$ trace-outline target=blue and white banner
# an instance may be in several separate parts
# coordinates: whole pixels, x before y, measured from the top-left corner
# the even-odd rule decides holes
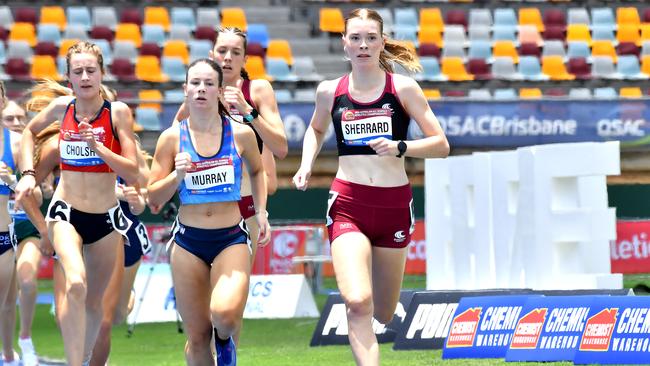
[[[650,364],[650,298],[643,296],[611,296],[613,297],[598,298],[593,301],[583,334],[580,340],[578,350],[573,363],[580,364]]]
[[[619,140],[623,148],[650,145],[650,100],[597,100],[586,101],[564,100],[530,101],[474,101],[446,100],[429,102],[432,108],[453,147],[467,147],[510,148],[551,143]],[[285,103],[278,106],[285,128],[289,149],[300,150],[305,132],[314,111],[314,103]],[[162,119],[163,129],[170,125],[177,110],[177,105],[164,105]],[[333,151],[336,147],[334,130],[331,125],[326,134],[323,150]],[[411,121],[409,132],[409,139],[419,139],[422,135],[416,122]]]

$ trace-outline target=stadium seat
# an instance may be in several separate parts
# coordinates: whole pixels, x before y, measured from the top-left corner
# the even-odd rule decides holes
[[[438,100],[441,98],[441,94],[439,90],[440,89],[432,89],[426,88],[422,90],[427,100],[431,101],[432,100]]]
[[[574,80],[575,76],[567,72],[564,62],[563,57],[559,56],[546,56],[542,58],[542,71],[544,74],[549,76],[550,80]]]
[[[90,38],[97,40],[97,39],[101,39],[105,40],[109,42],[113,42],[114,38],[114,32],[109,27],[105,26],[93,26],[93,27],[90,32]]]
[[[163,56],[161,59],[161,65],[163,74],[167,75],[170,81],[179,82],[184,82],[186,75],[186,66],[182,59],[177,57],[167,57]]]
[[[468,74],[461,58],[456,57],[444,58],[443,56],[441,64],[441,70],[444,75],[451,81],[467,81],[475,79],[472,75]]]
[[[286,89],[276,89],[274,93],[275,95],[276,101],[278,104],[283,103],[289,103],[293,101],[293,98],[290,91]]]
[[[487,41],[492,42],[491,27],[487,26],[479,25],[470,25],[468,29],[469,40],[470,44],[477,41]]]
[[[639,46],[641,45],[641,38],[638,25],[622,25],[618,27],[616,35],[616,40],[619,42],[628,42],[633,43]]]
[[[460,9],[455,9],[453,8],[446,11],[445,16],[445,25],[462,25],[466,29],[468,25],[466,14],[464,10]]]
[[[61,6],[42,6],[40,9],[40,20],[39,24],[54,24],[58,26],[61,31],[65,29],[66,25],[66,18],[64,10]]]
[[[464,90],[448,90],[444,92],[444,97],[447,98],[465,98],[466,96],[466,94]]]
[[[509,41],[498,41],[493,43],[493,52],[492,50],[493,57],[510,57],[513,61],[516,65],[519,61],[519,55],[515,46],[513,42]]]
[[[422,72],[418,73],[414,76],[416,80],[437,81],[446,81],[447,77],[441,73],[440,67],[439,63],[437,59],[433,57],[422,57],[420,60],[422,67]]]
[[[252,23],[248,25],[247,38],[249,43],[259,43],[262,47],[267,48],[269,43],[270,38],[267,26],[266,24],[256,23]]]
[[[587,11],[587,9],[583,8],[569,8],[567,14],[568,22],[568,26],[577,24],[589,26],[591,23],[590,17]]]
[[[539,9],[526,7],[527,8],[519,8],[519,26],[533,26],[536,28],[538,33],[544,32],[545,28],[544,23]]]
[[[185,25],[175,24],[171,24],[170,29],[169,36],[168,34],[167,40],[179,40],[188,43],[195,38],[192,34],[192,31],[189,26]]]
[[[642,56],[641,59],[641,71],[646,74],[649,75],[650,75],[650,56]]]
[[[6,73],[12,80],[21,81],[27,81],[31,79],[30,71],[30,67],[28,63],[23,59],[9,58],[6,63],[4,68]]]
[[[512,88],[499,88],[494,90],[494,99],[497,100],[511,100],[518,99],[517,92]]]
[[[417,51],[419,56],[421,57],[430,56],[438,58],[440,57],[441,51],[439,47],[435,44],[425,43],[420,43],[419,47]],[[490,53],[491,51],[491,45],[490,47]]]
[[[160,61],[157,57],[153,56],[138,56],[136,60],[135,67],[135,74],[138,79],[144,81],[156,83],[159,83],[168,81],[168,77],[162,73]]]
[[[642,41],[642,46],[640,54],[640,57],[646,56],[650,56],[650,41],[644,41],[643,43]]]
[[[490,100],[493,98],[489,89],[470,89],[468,93],[468,99],[473,100]]]
[[[319,26],[320,32],[324,32],[336,34],[340,34],[344,32],[345,26],[343,15],[339,8],[320,8]]]
[[[540,49],[536,43],[521,43],[519,47],[519,55],[522,56],[534,56],[538,58],[542,55]]]
[[[113,56],[112,48],[109,42],[103,39],[96,39],[92,41],[101,49],[104,62],[105,66],[112,64]]]
[[[79,25],[84,26],[87,31],[91,29],[92,24],[91,23],[91,18],[89,10],[86,6],[70,6],[66,8],[67,24],[70,25],[75,24]]]
[[[619,94],[621,98],[634,99],[638,99],[643,97],[643,93],[639,87],[621,87],[619,93]]]
[[[560,40],[564,41],[565,39],[565,30],[566,28],[551,26],[546,26],[545,30],[543,34],[543,38],[546,40]]]
[[[569,42],[580,41],[585,42],[589,45],[591,45],[592,41],[590,30],[588,25],[584,24],[569,24],[567,28],[567,32],[566,41]]]
[[[29,23],[35,26],[38,22],[38,16],[36,8],[32,7],[18,7],[14,8],[14,15],[15,13],[14,19],[16,23]]]
[[[615,69],[614,62],[611,57],[605,56],[594,56],[592,63],[592,76],[597,78],[610,79],[620,79],[621,75],[617,73]]]
[[[163,96],[159,89],[142,89],[138,91],[138,98],[140,101],[139,107],[144,108],[150,108],[155,109],[159,112],[162,112],[162,107],[161,103],[163,102]]]
[[[375,9],[382,18],[383,20],[383,32],[386,34],[391,34],[394,24],[393,14],[391,9],[389,8],[377,8]]]
[[[135,121],[143,130],[148,131],[161,131],[161,126],[159,114],[157,110],[152,108],[147,108],[137,107],[135,111]]]
[[[562,58],[566,58],[566,54],[563,41],[555,40],[549,40],[544,43],[542,54],[542,56],[561,56]]]
[[[624,26],[634,26],[639,27],[641,24],[639,14],[636,7],[618,7],[616,13],[616,20],[619,27]]]
[[[592,40],[595,41],[608,41],[613,43],[616,42],[616,37],[615,37],[613,29],[606,27],[592,27]]]
[[[406,26],[395,25],[393,29],[394,29],[394,33],[393,38],[400,41],[407,41],[412,43],[417,44],[418,40],[418,34],[417,28]]]
[[[468,23],[470,27],[475,26],[482,26],[491,27],[493,24],[492,15],[490,9],[480,8],[471,8],[469,11],[469,23]]]
[[[445,24],[443,20],[441,12],[439,8],[421,8],[419,18],[419,28],[421,29],[425,27],[434,27],[440,30],[444,28]]]
[[[593,97],[599,99],[617,99],[618,97],[617,93],[615,89],[611,87],[602,87],[594,89]]]
[[[589,61],[591,60],[591,50],[588,43],[583,41],[574,41],[570,42],[567,42],[568,46],[567,51],[567,57],[572,58],[576,58],[580,57],[585,58]]]
[[[190,63],[198,59],[208,57],[209,52],[212,50],[212,43],[208,41],[204,40],[191,40],[189,43],[189,53]]]
[[[493,78],[491,73],[490,68],[485,59],[469,59],[467,68],[469,73],[472,74],[475,80],[490,80]]]
[[[513,8],[495,8],[494,11],[494,21],[493,26],[505,26],[516,27],[518,24],[517,17]]]
[[[466,59],[465,48],[461,45],[454,43],[449,43],[445,45],[445,46],[442,50],[442,57],[458,57],[464,60]]]
[[[605,29],[614,30],[616,27],[616,23],[614,17],[614,13],[610,7],[603,7],[599,8],[591,8],[591,26],[594,27],[607,28]]]
[[[493,57],[492,50],[492,46],[490,42],[486,41],[472,41],[470,45],[467,57],[470,59],[483,59],[487,62],[492,62]]]
[[[61,80],[62,76],[58,72],[56,63],[54,58],[48,55],[35,55],[32,60],[31,70],[30,74],[33,79],[45,79],[47,78],[55,80]]]
[[[442,47],[443,43],[442,36],[442,29],[435,26],[427,26],[419,29],[417,41],[421,47],[424,44],[435,44],[438,48]]]
[[[594,41],[592,44],[592,49],[591,53],[593,57],[600,56],[606,56],[610,57],[615,64],[617,61],[617,56],[616,51],[613,45],[610,41]]]
[[[642,24],[646,23],[650,23],[650,9],[649,7],[645,7],[647,8],[643,9],[642,16]]]
[[[142,43],[142,36],[140,31],[140,27],[136,24],[132,23],[121,23],[117,25],[115,35],[114,41],[130,41],[134,43],[135,47],[139,48]]]
[[[58,25],[52,24],[39,24],[37,27],[37,42],[51,42],[57,44],[61,41],[61,34]]]
[[[585,58],[581,57],[576,58],[569,58],[567,68],[568,72],[574,75],[576,79],[583,80],[587,80],[591,79],[591,72],[590,67]]]
[[[453,43],[462,45],[467,46],[468,42],[466,37],[464,27],[457,25],[449,25],[445,26],[443,36],[443,46],[450,43]]]
[[[288,41],[283,39],[274,39],[269,41],[268,47],[266,51],[266,57],[277,58],[283,58],[290,66],[293,62],[293,58],[292,54],[291,47]]]
[[[140,56],[154,56],[160,59],[162,56],[162,50],[160,46],[156,43],[151,43],[143,42],[140,48],[139,53]]]
[[[114,31],[118,23],[117,15],[114,7],[108,6],[97,6],[92,8],[92,23],[93,27],[101,26],[102,27],[106,27]]]
[[[0,25],[5,28],[10,29],[14,22],[14,18],[10,7],[6,5],[1,5],[0,8]]]
[[[132,62],[134,62],[138,55],[138,51],[134,43],[130,41],[115,41],[113,49],[113,57],[116,59],[128,59]]]
[[[565,89],[561,88],[550,88],[546,90],[545,89],[544,94],[545,96],[554,97],[566,97],[567,95],[567,93]]]
[[[197,19],[196,23],[197,27],[208,27],[214,30],[220,26],[220,16],[218,11],[216,7],[199,7],[197,10]]]
[[[417,29],[419,24],[418,15],[415,8],[410,7],[408,8],[394,8],[394,22],[393,26],[396,27],[400,26],[405,27],[411,27]]]
[[[506,26],[495,25],[493,28],[493,32],[492,37],[494,42],[501,41],[509,41],[514,43],[517,42],[517,38],[516,34],[517,30],[516,27],[505,25]]]
[[[77,39],[82,41],[86,41],[90,38],[88,36],[87,29],[83,25],[77,24],[69,24],[65,29],[62,35],[62,39]]]
[[[541,66],[539,61],[536,57],[530,56],[520,56],[518,71],[522,76],[524,80],[539,81],[547,80],[550,78],[548,76],[542,73]]]
[[[166,39],[165,30],[161,25],[157,24],[145,24],[141,27],[142,41],[144,43],[153,43],[157,44],[161,46],[165,43]]]
[[[264,59],[266,58],[266,52],[265,50],[260,44],[256,43],[248,43],[247,46],[246,50],[246,54],[249,56],[258,56]],[[212,50],[212,45],[211,48]]]
[[[623,79],[628,80],[646,80],[650,77],[646,74],[642,73],[640,68],[639,61],[637,57],[633,55],[622,55],[618,57],[617,68],[617,73],[620,74]]]
[[[521,25],[519,27],[518,40],[519,44],[526,43],[533,43],[540,47],[543,46],[544,42],[538,30],[535,26],[529,25]]]
[[[262,58],[257,56],[249,56],[245,64],[245,68],[249,75],[250,79],[269,79],[265,69],[264,62]]]
[[[274,81],[294,82],[298,80],[298,78],[291,70],[288,64],[284,58],[275,58],[270,56],[265,59],[266,64],[266,68],[268,75],[272,77]]]
[[[124,7],[126,8],[122,8],[120,15],[120,19],[118,25],[119,27],[119,23],[132,24],[136,24],[139,28],[143,23],[143,18],[140,9],[136,8]]]
[[[170,103],[177,103],[179,104],[184,102],[185,99],[184,90],[174,89],[172,90],[165,90],[163,94],[164,94],[164,98],[165,102]]]
[[[200,40],[205,40],[209,41],[213,44],[215,43],[216,39],[216,31],[214,28],[207,26],[197,26],[197,28],[194,35],[195,39]]]
[[[169,13],[166,7],[160,6],[144,6],[144,14],[143,25],[159,25],[168,33],[170,25],[170,20]]]
[[[66,57],[69,49],[71,47],[75,44],[79,42],[79,40],[73,39],[62,39],[60,44],[59,47],[59,56]]]
[[[626,42],[620,42],[616,47],[616,51],[618,55],[634,55],[638,57],[639,57],[640,52],[639,48],[636,43]]]
[[[304,81],[319,81],[323,80],[323,75],[318,74],[312,57],[306,56],[301,57],[295,57],[292,69],[297,76],[299,80]]]
[[[163,48],[162,55],[164,57],[177,57],[183,60],[184,64],[189,64],[189,51],[185,42],[181,41],[174,40],[170,40],[165,43]]]
[[[303,102],[314,103],[316,96],[316,90],[314,89],[296,89],[294,95],[294,101],[297,102]]]
[[[522,75],[517,72],[515,68],[513,59],[510,57],[495,57],[492,66],[492,75],[494,79],[505,80],[522,80]]]
[[[559,9],[553,8],[545,8],[543,16],[543,22],[546,30],[550,27],[560,29],[563,31],[566,27],[567,23],[566,22],[566,17],[564,11]]]
[[[538,88],[521,88],[519,91],[519,97],[522,99],[541,99],[542,97],[542,91]]]
[[[7,44],[6,53],[8,58],[17,58],[24,59],[27,63],[31,63],[34,53],[33,49],[28,42],[24,41],[12,41],[10,40]]]
[[[192,31],[196,29],[197,24],[193,9],[184,7],[171,7],[171,25],[181,25],[188,26]]]
[[[37,40],[34,25],[30,23],[22,22],[15,22],[11,28],[8,39],[11,41],[25,41],[32,47],[36,46]]]
[[[243,9],[239,7],[234,7],[230,8],[221,8],[221,27],[235,27],[240,29],[243,31],[247,31],[247,21],[245,13]]]
[[[592,94],[590,89],[586,88],[571,88],[569,91],[569,98],[572,99],[590,99],[592,98]]]

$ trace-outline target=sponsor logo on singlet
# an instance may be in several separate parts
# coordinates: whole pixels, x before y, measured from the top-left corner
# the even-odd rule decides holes
[[[184,181],[187,188],[195,194],[225,192],[230,192],[234,189],[235,175],[233,162],[230,157],[220,158],[221,159],[206,160],[192,163],[192,167],[187,172]]]
[[[377,108],[372,109],[354,110],[349,109],[343,112],[341,116],[341,125],[344,143],[351,146],[367,145],[368,141],[383,137],[390,139],[392,138],[392,126],[391,117],[392,113],[391,109]]]

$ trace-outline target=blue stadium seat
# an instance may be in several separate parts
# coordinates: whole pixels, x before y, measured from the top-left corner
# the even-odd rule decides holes
[[[69,6],[66,10],[67,26],[71,25],[76,24],[84,26],[87,31],[92,27],[90,12],[86,6]]]
[[[581,41],[574,41],[568,42],[567,57],[570,58],[584,58],[591,61],[591,50],[587,42]]]
[[[161,126],[160,119],[158,111],[154,108],[137,107],[135,113],[135,118],[138,125],[142,126],[144,130],[149,131],[161,131]]]
[[[516,26],[504,25],[495,25],[493,28],[493,33],[492,37],[493,41],[510,41],[516,44],[518,43],[518,40],[516,34],[517,29]]]
[[[161,25],[146,24],[141,27],[142,33],[142,43],[154,43],[162,46],[166,40],[166,37],[164,29]]]
[[[177,89],[173,89],[171,90],[166,90],[163,92],[164,96],[164,101],[168,103],[183,103],[185,99],[184,92],[183,90]]]
[[[97,6],[92,8],[92,26],[100,26],[107,27],[113,30],[115,30],[118,20],[116,12],[114,7],[108,6]]]
[[[247,38],[249,43],[257,43],[261,45],[265,50],[268,46],[269,40],[270,38],[267,26],[264,24],[256,23],[248,24],[247,33]]]
[[[538,58],[533,56],[521,56],[519,60],[519,66],[518,70],[525,80],[538,81],[547,80],[550,78],[546,75],[541,72],[541,66]]]
[[[413,27],[417,29],[419,25],[418,15],[415,8],[410,7],[408,8],[395,8],[394,11],[394,26],[408,26]]]
[[[267,57],[266,60],[266,68],[267,74],[271,76],[274,80],[279,81],[297,81],[298,77],[291,71],[289,66],[285,60],[280,58],[275,58]]]
[[[94,43],[101,49],[104,62],[105,65],[109,65],[112,64],[113,56],[113,52],[109,42],[107,40],[103,39],[93,39],[92,42]]]
[[[591,27],[598,27],[607,28],[613,31],[616,27],[616,23],[614,15],[612,8],[606,7],[599,8],[591,8]]]
[[[446,81],[447,77],[443,74],[441,72],[440,66],[437,58],[433,57],[421,57],[420,60],[423,69],[422,72],[415,75],[415,80],[440,81]]]
[[[485,59],[489,63],[493,62],[492,51],[492,47],[491,42],[487,41],[480,41],[476,40],[471,42],[469,47],[468,56],[469,59]]]
[[[276,102],[280,104],[281,103],[289,103],[293,101],[293,98],[290,91],[286,89],[277,89],[276,88],[275,93]]]
[[[171,25],[177,24],[180,25],[184,25],[188,26],[192,30],[196,29],[197,24],[196,23],[196,19],[192,8],[180,7],[173,7],[171,10]]]
[[[161,59],[161,65],[163,74],[165,74],[169,77],[170,81],[179,82],[184,82],[186,74],[186,68],[184,63],[182,59],[177,57],[169,57],[163,56]]]
[[[618,57],[617,72],[621,75],[623,79],[630,80],[637,80],[648,79],[649,76],[641,72],[639,61],[637,57],[633,55],[622,55]]]
[[[618,95],[616,91],[613,87],[603,87],[599,88],[595,88],[593,97],[599,99],[618,99]]]
[[[58,45],[61,40],[61,34],[58,25],[52,24],[37,24],[37,40],[40,42],[50,42],[54,43]]]
[[[512,88],[500,88],[494,90],[494,99],[497,100],[507,100],[518,99],[518,96],[516,91]]]
[[[191,40],[189,43],[190,63],[197,59],[204,58],[208,57],[209,53],[212,49],[212,42],[205,40]]]
[[[192,30],[190,26],[181,24],[171,24],[170,29],[169,36],[168,34],[167,40],[180,40],[188,43],[194,38],[192,34]]]
[[[518,24],[517,17],[514,8],[498,8],[494,10],[494,21],[493,26],[507,26],[516,27]]]

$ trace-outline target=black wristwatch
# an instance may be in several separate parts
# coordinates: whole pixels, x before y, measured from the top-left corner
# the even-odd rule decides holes
[[[397,146],[399,153],[396,157],[400,158],[404,155],[407,150],[407,144],[402,140],[400,140]]]
[[[253,108],[250,113],[244,116],[243,117],[243,118],[246,123],[250,123],[259,116],[259,112],[254,108]]]

